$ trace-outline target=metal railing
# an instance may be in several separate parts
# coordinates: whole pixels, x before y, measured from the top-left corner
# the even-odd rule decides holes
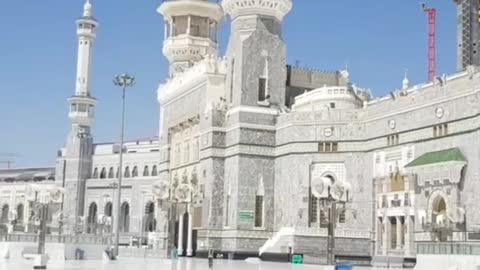
[[[480,243],[471,243],[465,242],[461,243],[427,242],[418,242],[416,245],[417,254],[429,254],[436,255],[440,254],[451,255],[480,255]]]
[[[51,243],[68,243],[91,244],[101,244],[106,245],[111,243],[111,236],[87,235],[45,235],[45,241]],[[38,242],[38,234],[24,234],[26,233],[18,234],[11,233],[9,234],[0,234],[0,242]]]

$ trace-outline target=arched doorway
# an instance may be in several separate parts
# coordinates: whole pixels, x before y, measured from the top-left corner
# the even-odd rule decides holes
[[[17,209],[16,210],[17,214],[16,223],[14,229],[16,231],[23,231],[24,229],[24,205],[20,203],[20,204],[17,205]]]
[[[156,229],[155,209],[155,206],[153,202],[148,202],[145,207],[144,224],[143,229],[144,227],[144,232],[154,232]]]
[[[104,211],[104,215],[109,218],[109,222],[106,224],[106,230],[107,232],[111,232],[112,230],[112,224],[113,207],[112,202],[108,202],[105,204]]]
[[[87,221],[87,233],[96,233],[97,217],[97,204],[94,202],[92,202],[89,207],[89,209]]]
[[[0,223],[5,224],[9,223],[8,222],[9,205],[7,204],[6,204],[2,207],[1,212],[0,219]]]
[[[124,202],[121,206],[120,226],[120,232],[129,232],[129,218],[130,220],[129,211],[129,206],[128,202]]]
[[[434,230],[439,241],[443,242],[447,241],[450,233],[448,229],[448,224],[449,222],[447,214],[447,204],[445,198],[438,194],[432,202],[432,223],[434,226]]]
[[[433,202],[432,205],[432,222],[438,224],[439,224],[445,221],[444,219],[446,216],[446,209],[447,211],[445,199],[441,196],[437,196]]]

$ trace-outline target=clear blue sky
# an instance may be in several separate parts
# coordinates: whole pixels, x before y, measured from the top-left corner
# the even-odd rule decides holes
[[[63,146],[69,129],[66,99],[74,93],[77,46],[75,31],[75,20],[82,12],[83,0],[18,0],[3,2],[0,11],[0,23],[3,27],[0,45],[0,152],[19,153],[15,166],[53,166],[57,149]],[[285,19],[284,38],[288,47],[288,60],[292,65],[297,59],[302,66],[326,70],[342,69],[347,62],[352,79],[359,86],[371,88],[374,94],[378,96],[400,87],[404,69],[408,67],[411,83],[422,83],[426,77],[426,18],[420,7],[419,0],[333,0],[295,0],[293,12]],[[112,84],[112,75],[126,71],[135,74],[138,80],[137,87],[128,95],[127,137],[131,139],[155,136],[158,132],[158,105],[156,99],[157,85],[164,80],[167,72],[167,64],[162,54],[163,24],[155,10],[162,0],[139,1],[135,0],[100,1],[93,0],[94,14],[100,23],[94,58],[94,71],[93,94],[99,101],[96,111],[96,123],[93,131],[96,142],[114,141],[119,137],[120,92]],[[438,73],[454,73],[456,68],[456,8],[451,0],[430,0],[430,4],[438,8]],[[226,20],[221,33],[221,47],[224,52],[230,26]]]

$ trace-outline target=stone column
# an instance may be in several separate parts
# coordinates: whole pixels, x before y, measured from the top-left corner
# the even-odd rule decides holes
[[[382,230],[382,224],[379,219],[379,217],[376,217],[375,228],[376,233],[375,238],[376,242],[375,249],[375,253],[376,255],[380,255],[382,251],[381,252],[382,244],[383,233]]]
[[[165,41],[168,37],[168,23],[166,20],[164,23],[164,39]]]
[[[410,249],[410,243],[411,239],[410,235],[411,231],[411,227],[410,216],[407,214],[405,217],[405,244],[404,248],[405,252],[405,256],[409,256],[411,254]]]
[[[187,248],[187,256],[191,257],[193,254],[193,244],[192,246],[193,238],[193,221],[192,216],[191,207],[189,207],[188,212],[188,229]]]
[[[191,33],[191,17],[189,14],[187,21],[187,35],[190,35]]]
[[[402,249],[402,239],[403,233],[401,221],[401,217],[397,216],[396,219],[396,249],[398,250]]]
[[[178,244],[177,251],[178,249],[178,254],[180,257],[183,253],[183,225],[184,227],[183,220],[184,215],[185,214],[181,213],[179,215],[179,220],[178,237]]]
[[[388,241],[389,237],[388,229],[389,223],[389,219],[388,217],[384,217],[383,222],[382,242],[382,255],[387,255],[388,247],[389,249],[389,244],[390,242]]]

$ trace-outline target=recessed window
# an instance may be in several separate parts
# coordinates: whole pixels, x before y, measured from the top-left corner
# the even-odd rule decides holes
[[[338,222],[341,223],[346,223],[346,211],[345,209],[341,209],[339,213],[339,217]]]
[[[260,195],[258,195],[256,196],[255,205],[255,227],[259,228],[263,227],[264,222],[263,218],[264,220],[263,214],[264,216],[264,197]]]
[[[230,200],[230,195],[227,195],[226,199],[225,212],[225,227],[228,227],[229,225],[229,216]]]
[[[398,145],[399,143],[399,134],[393,134],[395,135],[391,135],[387,137],[387,145],[390,146]]]
[[[440,137],[445,136],[449,134],[448,125],[449,124],[440,124],[442,125],[437,125],[433,127],[433,137]]]
[[[319,145],[319,152],[327,153],[338,152],[338,143],[336,142],[320,142]]]
[[[330,104],[330,108],[335,109],[336,105],[334,102],[331,102]]]
[[[261,101],[265,101],[267,97],[266,94],[266,82],[267,84],[266,78],[259,78],[259,83],[258,96],[258,100]]]

